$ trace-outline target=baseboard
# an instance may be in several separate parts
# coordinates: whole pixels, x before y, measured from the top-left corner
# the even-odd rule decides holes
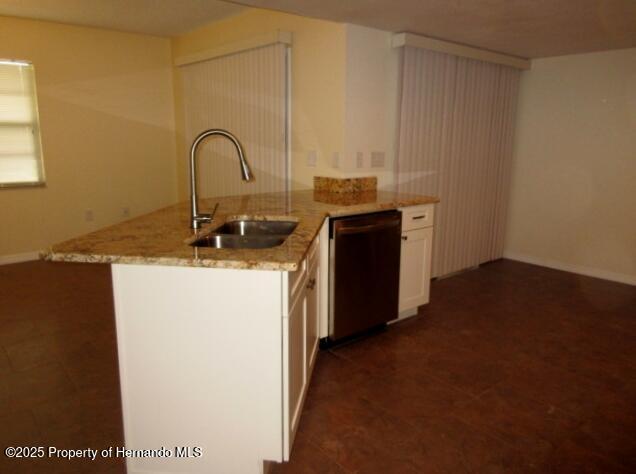
[[[595,268],[570,264],[562,262],[508,251],[504,251],[503,257],[508,259],[555,269],[583,275],[607,280],[636,286],[636,276],[613,272]]]
[[[34,251],[28,252],[18,254],[8,255],[0,255],[0,265],[4,265],[25,262],[29,261],[38,260],[40,255],[40,251]]]

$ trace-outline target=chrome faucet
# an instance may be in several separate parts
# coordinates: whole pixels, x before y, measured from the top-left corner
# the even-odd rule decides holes
[[[197,184],[196,175],[196,152],[199,145],[204,139],[213,135],[219,135],[228,138],[234,145],[239,156],[241,171],[241,176],[244,181],[249,181],[253,180],[253,174],[245,158],[241,144],[235,136],[226,130],[218,129],[210,129],[199,134],[195,139],[191,147],[190,154],[190,174],[191,196],[191,228],[196,230],[200,228],[201,224],[211,222],[213,218],[213,214],[203,214],[198,212]],[[218,206],[218,202],[214,209],[214,213]]]

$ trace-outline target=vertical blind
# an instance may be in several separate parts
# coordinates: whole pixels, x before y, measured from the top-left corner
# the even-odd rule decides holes
[[[288,87],[287,80],[287,46],[279,43],[187,65],[181,67],[185,115],[185,138],[188,148],[199,133],[210,128],[223,128],[236,135],[244,147],[247,160],[254,173],[255,182],[246,183],[241,181],[238,161],[235,150],[229,141],[212,137],[201,145],[198,158],[199,194],[203,197],[285,191],[288,183],[287,116]]]
[[[7,186],[25,184],[37,184],[44,180],[41,158],[37,104],[33,66],[29,63],[16,61],[0,60],[0,186]]]
[[[397,188],[401,192],[435,195],[441,198],[436,213],[432,276],[441,276],[499,258],[503,255],[505,223],[508,198],[514,127],[520,72],[510,67],[407,46],[401,52],[401,89],[398,138],[398,157],[396,161]]]

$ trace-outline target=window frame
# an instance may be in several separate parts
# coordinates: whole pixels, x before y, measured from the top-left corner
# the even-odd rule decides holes
[[[4,58],[0,57],[0,66],[27,66],[31,69],[32,79],[31,104],[32,104],[33,120],[30,124],[32,132],[34,136],[34,156],[36,157],[38,173],[37,180],[16,182],[3,182],[0,175],[0,189],[8,189],[26,187],[42,187],[46,186],[46,180],[41,139],[41,131],[37,87],[35,75],[35,67],[32,61],[28,60]],[[25,123],[4,121],[0,121],[0,129],[4,126],[19,125],[25,125]]]

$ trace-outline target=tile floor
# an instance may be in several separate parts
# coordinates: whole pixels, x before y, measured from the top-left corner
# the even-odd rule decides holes
[[[109,267],[103,265],[61,264],[30,262],[22,264],[0,266],[0,446],[3,452],[6,446],[56,446],[61,448],[106,447],[123,445],[114,319]],[[125,473],[123,463],[110,460],[92,462],[84,461],[7,459],[2,452],[0,456],[0,473]]]
[[[319,354],[290,464],[273,466],[273,473],[624,473],[636,471],[636,288],[505,260],[432,284],[432,303],[421,309],[419,315],[371,338]],[[97,447],[123,444],[109,271],[106,266],[34,262],[0,267],[0,441],[2,446],[43,444],[64,447]],[[106,473],[125,472],[122,463],[10,461],[0,456],[0,472],[23,473]]]

